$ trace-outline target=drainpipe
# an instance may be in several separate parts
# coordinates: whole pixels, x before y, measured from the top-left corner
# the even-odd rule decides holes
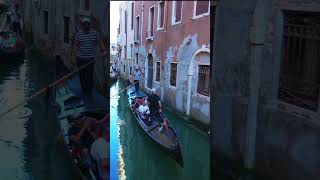
[[[164,3],[164,14],[163,21],[164,25],[163,34],[164,32],[163,39],[163,61],[161,63],[162,74],[162,78],[160,78],[160,91],[161,101],[164,101],[164,86],[165,82],[164,73],[163,74],[164,70],[164,66],[166,51],[166,43],[167,29],[167,25],[168,13],[167,9],[168,5],[168,1],[163,1]]]
[[[247,120],[246,125],[247,123],[246,140],[246,145],[245,158],[244,163],[246,168],[251,169],[254,167],[255,159],[256,134],[257,123],[258,117],[259,93],[261,77],[261,68],[262,54],[264,46],[265,40],[265,29],[267,25],[266,10],[267,6],[266,2],[267,0],[257,0],[256,6],[254,11],[253,20],[253,26],[251,30],[250,37],[251,48],[250,67],[250,93],[248,101],[248,109]]]

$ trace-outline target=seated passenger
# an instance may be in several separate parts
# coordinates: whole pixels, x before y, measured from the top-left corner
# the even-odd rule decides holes
[[[142,105],[139,106],[138,110],[142,119],[145,120],[149,117],[150,113],[147,100],[145,100]]]
[[[93,159],[96,163],[98,172],[99,179],[103,180],[107,180],[109,176],[110,172],[109,155],[109,129],[100,127],[100,129],[98,135],[96,139],[92,144],[90,153]]]
[[[94,140],[89,127],[90,124],[88,123],[89,121],[84,118],[81,114],[76,114],[72,116],[71,117],[71,118],[73,122],[70,127],[68,131],[68,134],[71,147],[74,154],[75,155],[79,155],[84,158],[82,159],[88,160],[89,158],[89,152],[91,145],[92,144]]]
[[[135,100],[133,106],[135,108],[139,108],[139,106],[143,104],[144,101],[148,99],[148,97],[144,97],[142,98],[135,98]]]

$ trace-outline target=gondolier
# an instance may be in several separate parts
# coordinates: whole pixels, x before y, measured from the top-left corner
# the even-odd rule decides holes
[[[20,24],[21,18],[21,16],[19,12],[18,13],[19,8],[18,4],[15,4],[15,8],[13,14],[12,12],[11,18],[13,29],[14,32],[18,33],[20,37],[22,37],[22,33]]]
[[[158,120],[157,121],[162,123],[163,121],[160,115],[160,114],[162,111],[162,105],[160,99],[160,98],[156,93],[155,89],[153,89],[151,90],[152,94],[148,97],[148,100],[150,104],[150,110],[151,116],[154,120]]]
[[[139,91],[139,87],[140,83],[139,85],[140,82],[143,78],[141,70],[139,66],[136,66],[135,68],[135,72],[134,79],[135,87],[136,91]]]
[[[82,19],[82,31],[77,32],[74,37],[74,44],[73,49],[74,53],[76,56],[76,61],[73,57],[72,59],[72,64],[76,65],[79,67],[83,66],[92,61],[96,58],[97,45],[99,44],[103,52],[102,56],[104,58],[107,52],[103,42],[100,37],[99,33],[95,30],[91,28],[90,23],[90,19],[86,17]],[[79,72],[80,81],[82,89],[85,95],[91,96],[92,89],[93,85],[93,78],[94,62],[83,69]]]

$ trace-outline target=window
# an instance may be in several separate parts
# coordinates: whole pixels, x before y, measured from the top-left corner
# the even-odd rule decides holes
[[[133,59],[133,55],[134,49],[133,48],[133,44],[131,44],[131,59]]]
[[[172,17],[172,25],[176,24],[180,22],[181,22],[182,12],[182,1],[173,1]]]
[[[127,11],[124,11],[125,20],[124,24],[125,23],[124,27],[125,29],[125,33],[127,33]]]
[[[156,67],[157,65],[156,69],[157,67],[156,77],[156,81],[159,82],[160,80],[160,62],[157,62]]]
[[[140,26],[139,22],[140,24],[139,20],[139,16],[137,16],[136,19],[136,24],[135,37],[135,41],[139,41],[140,37]]]
[[[210,74],[210,66],[208,65],[199,65],[198,81],[198,85],[197,92],[200,94],[207,96],[209,96],[209,90]]]
[[[70,19],[71,18],[64,16],[64,41],[65,43],[69,43],[69,32],[70,34],[69,29]]]
[[[130,75],[132,75],[132,68],[131,66],[129,71]]]
[[[125,59],[127,59],[127,46],[124,46],[125,54]]]
[[[170,85],[172,86],[176,86],[176,82],[177,70],[177,63],[171,63],[171,67],[170,78]]]
[[[85,10],[89,11],[90,9],[90,0],[85,0],[84,3],[84,10]]]
[[[133,24],[134,10],[134,4],[132,1],[131,6],[131,30],[133,30]]]
[[[212,35],[212,40],[214,40],[214,28],[216,27],[214,27],[215,25],[215,21],[216,13],[215,15],[216,11],[216,6],[209,6],[213,9],[210,9],[211,17],[209,18],[212,18],[212,23],[213,23],[211,27],[210,25],[211,31],[209,32],[213,32],[211,35]]]
[[[195,1],[194,4],[194,18],[197,18],[202,17],[206,15],[209,15],[209,8],[210,4],[209,1]]]
[[[138,53],[136,53],[136,59],[135,57],[136,63],[137,66],[138,64]]]
[[[126,70],[125,65],[123,65],[123,72],[127,72],[124,70]]]
[[[279,87],[279,99],[291,104],[311,110],[320,112],[319,104],[320,66],[320,31],[319,27],[320,17],[320,13],[293,11],[284,11],[284,32],[283,36],[282,59]]]
[[[153,34],[154,20],[154,6],[150,8],[149,11],[149,19],[148,23],[149,21],[148,26],[148,37],[153,37],[154,32]]]
[[[164,1],[160,1],[158,4],[158,13],[157,24],[157,28],[159,29],[163,28],[164,24],[164,3],[165,3]]]
[[[44,19],[44,33],[47,34],[48,34],[48,11],[43,11]]]

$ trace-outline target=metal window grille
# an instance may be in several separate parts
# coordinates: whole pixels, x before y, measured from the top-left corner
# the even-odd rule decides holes
[[[210,66],[206,65],[199,65],[198,83],[197,93],[198,92],[200,94],[207,96],[209,96],[209,89],[210,85],[209,87],[210,81]]]
[[[156,77],[156,81],[158,81],[159,83],[160,79],[160,62],[157,62],[157,68]]]
[[[176,82],[177,70],[177,63],[171,63],[171,67],[170,82],[171,87],[172,86],[176,86]]]
[[[284,101],[304,108],[316,111],[319,105],[318,102],[319,97],[320,77],[320,13],[292,11],[284,11],[284,23],[283,44],[282,51],[283,55],[282,60],[280,77],[279,88],[279,98]]]

